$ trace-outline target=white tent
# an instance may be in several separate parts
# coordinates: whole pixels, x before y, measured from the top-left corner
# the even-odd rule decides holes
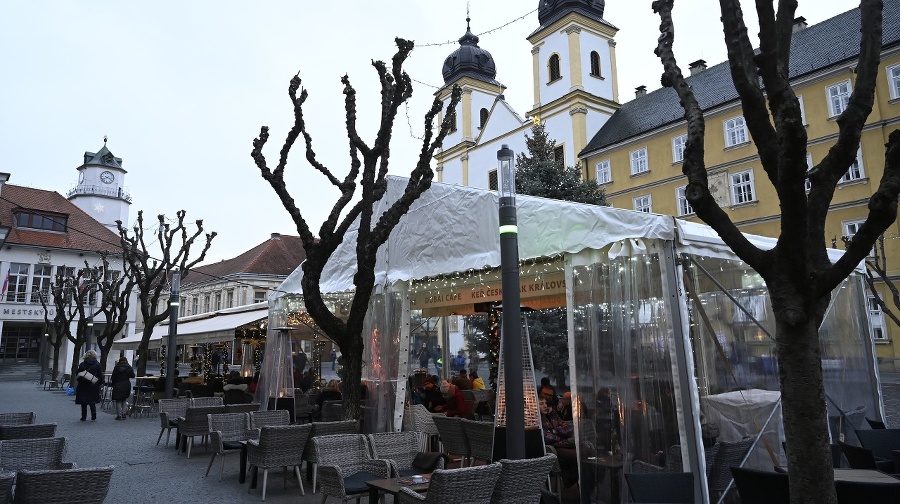
[[[235,330],[248,324],[268,320],[268,304],[265,302],[225,309],[215,312],[188,317],[179,320],[177,331],[177,344],[185,345],[220,342],[231,342],[236,338]],[[167,321],[155,327],[149,343],[149,348],[159,348],[168,336],[169,328]],[[142,333],[138,332],[132,336],[118,340],[113,343],[113,348],[121,350],[133,350],[137,349],[142,338]]]

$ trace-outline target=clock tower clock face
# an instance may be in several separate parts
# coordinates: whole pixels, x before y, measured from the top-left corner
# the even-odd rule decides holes
[[[114,183],[113,182],[115,178],[112,172],[108,171],[103,171],[100,175],[100,179],[103,183],[108,184]]]

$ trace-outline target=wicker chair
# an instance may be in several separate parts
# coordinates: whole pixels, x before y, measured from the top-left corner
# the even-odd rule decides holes
[[[191,449],[193,444],[193,439],[196,435],[205,437],[209,435],[209,428],[208,415],[213,414],[220,414],[224,413],[224,406],[208,406],[204,407],[188,407],[184,417],[180,417],[178,421],[178,433],[181,438],[182,448],[187,450],[187,458],[190,458]]]
[[[750,469],[746,468],[732,467],[731,470],[740,499],[742,504],[790,504],[790,494],[787,474]]]
[[[36,471],[24,470],[18,472],[16,480],[15,504],[102,504],[108,492],[113,466],[88,468],[57,470],[40,470]]]
[[[301,389],[295,389],[294,398],[294,403],[295,413],[294,417],[296,422],[300,423],[307,422],[312,422],[313,405],[310,401],[310,396],[303,393]]]
[[[247,441],[258,438],[258,431],[250,428],[250,422],[248,413],[224,413],[208,415],[208,426],[211,443],[215,449],[210,460],[205,476],[207,476],[215,459],[218,455],[222,455],[222,461],[220,473],[220,482],[224,472],[224,457],[227,453],[241,450],[243,441]]]
[[[392,477],[404,477],[423,472],[413,467],[413,462],[416,456],[420,451],[420,434],[412,431],[393,432],[369,434],[368,438],[374,459],[387,459],[391,465]],[[443,469],[443,457],[438,462],[438,468]]]
[[[222,397],[205,397],[193,397],[189,400],[191,401],[190,406],[193,407],[222,406],[223,406],[224,402]]]
[[[501,466],[498,462],[493,464],[456,469],[437,470],[432,473],[427,495],[422,495],[406,487],[402,488],[395,501],[399,504],[490,504],[492,500],[492,494],[501,473]]]
[[[892,428],[891,429],[857,430],[856,433],[862,447],[866,448],[872,451],[873,455],[877,458],[889,460],[893,460],[892,450],[900,448],[900,429]]]
[[[300,469],[303,461],[302,455],[312,429],[311,423],[303,425],[269,425],[261,428],[258,440],[250,440],[247,445],[248,466],[263,470],[262,500],[265,500],[268,471],[270,468],[285,467],[292,467],[299,483],[301,491],[301,495],[305,495]],[[285,487],[287,482],[285,477]]]
[[[557,460],[556,455],[552,454],[537,458],[518,460],[510,460],[504,459],[500,460],[501,472],[490,500],[491,504],[539,504],[541,500],[541,489],[543,484]]]
[[[332,422],[341,420],[343,413],[343,402],[339,400],[332,401],[323,401],[319,415],[319,420],[322,422]]]
[[[449,417],[434,415],[433,420],[438,430],[440,436],[440,440],[443,445],[446,452],[460,456],[460,467],[464,467],[466,459],[471,456],[469,443],[463,429],[463,419],[454,417]]]
[[[432,445],[431,441],[439,435],[437,428],[433,420],[433,414],[423,405],[413,405],[405,410],[404,416],[409,419],[407,425],[407,430],[411,430],[423,433],[427,436],[428,443],[424,448],[426,451],[431,449]]]
[[[682,503],[689,504],[694,502],[694,482],[692,473],[662,471],[664,472],[634,473],[625,473],[625,479],[634,502],[649,503]]]
[[[369,492],[365,481],[389,478],[391,470],[389,461],[381,459],[372,459],[369,450],[369,446],[364,434],[340,434],[338,435],[318,436],[312,439],[318,462],[318,477],[323,497],[323,504],[331,497],[339,498],[342,502],[353,498],[358,499]]]
[[[178,418],[184,416],[191,400],[185,397],[181,399],[161,399],[158,404],[161,428],[157,443],[157,447],[160,442],[163,432],[166,432],[167,439],[166,446],[168,446],[172,428],[178,428]]]
[[[718,496],[727,489],[732,479],[731,467],[735,466],[739,467],[749,451],[754,439],[751,437],[740,441],[732,442],[721,442],[715,443],[718,447],[711,466],[708,471],[708,482],[711,496]]]
[[[24,412],[20,413],[0,413],[0,425],[4,426],[27,425],[35,424],[35,419],[36,417],[34,412]]]
[[[17,471],[25,469],[30,470],[48,470],[71,469],[75,467],[74,463],[63,462],[67,446],[67,440],[63,437],[28,439],[7,440],[0,442],[0,466],[5,470]]]
[[[260,411],[260,403],[240,403],[236,404],[225,404],[225,413],[247,413],[256,412]]]
[[[839,441],[839,445],[851,469],[860,469],[877,470],[888,473],[894,472],[894,461],[890,459],[877,458],[870,449],[855,446]]]
[[[465,435],[468,442],[471,461],[474,465],[474,460],[482,460],[488,463],[492,462],[493,454],[494,426],[492,422],[484,422],[465,419],[462,419],[462,424]]]
[[[250,413],[250,428],[259,429],[266,426],[279,426],[290,425],[290,416],[288,410],[268,410],[266,411],[255,411]]]
[[[15,425],[5,426],[0,425],[0,441],[5,440],[22,439],[45,438],[55,437],[57,425],[56,423],[47,423],[45,424]]]
[[[309,470],[312,472],[312,493],[316,493],[317,485],[317,468],[318,460],[313,441],[316,436],[332,435],[339,434],[353,434],[357,433],[359,428],[358,423],[354,420],[346,420],[348,421],[326,422],[314,422],[311,429],[308,440],[303,451],[302,460],[307,462]]]
[[[10,472],[0,472],[0,504],[7,504],[12,502],[12,489],[16,475],[15,470]]]

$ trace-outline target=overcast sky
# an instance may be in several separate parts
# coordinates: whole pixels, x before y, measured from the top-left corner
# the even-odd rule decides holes
[[[293,116],[286,92],[289,80],[298,70],[310,95],[305,112],[319,157],[343,179],[348,165],[340,76],[348,73],[358,92],[360,130],[370,145],[378,112],[377,77],[369,61],[393,57],[395,35],[418,43],[405,68],[417,83],[407,111],[400,109],[392,144],[391,174],[408,175],[415,163],[424,116],[436,87],[443,84],[440,70],[446,56],[458,47],[457,39],[464,33],[467,3],[476,35],[523,17],[499,30],[481,36],[480,46],[492,53],[509,102],[523,117],[533,104],[531,46],[524,38],[537,27],[537,0],[474,0],[290,1],[244,2],[225,0],[129,2],[125,1],[0,1],[0,151],[5,152],[0,171],[11,173],[10,183],[65,193],[75,185],[84,150],[96,152],[107,134],[109,149],[124,161],[125,183],[133,198],[130,217],[143,210],[152,223],[159,212],[171,217],[183,208],[191,221],[202,217],[206,230],[219,232],[207,257],[212,261],[233,257],[267,239],[271,233],[297,234],[295,226],[250,158],[251,143],[263,124],[272,128],[266,157],[275,160]],[[620,100],[631,100],[635,86],[659,87],[660,64],[653,53],[660,23],[646,0],[608,0],[604,18],[621,30],[616,37]],[[700,57],[712,65],[726,59],[717,1],[681,0],[675,6],[676,35],[675,50],[682,68]],[[315,232],[339,194],[304,162],[298,149],[288,167],[288,187]],[[812,24],[859,5],[851,0],[801,1],[797,12]],[[745,2],[745,15],[756,14],[751,2]],[[449,41],[448,45],[424,45]]]

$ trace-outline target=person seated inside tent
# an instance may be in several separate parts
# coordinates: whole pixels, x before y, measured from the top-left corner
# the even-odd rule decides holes
[[[446,403],[435,408],[435,412],[442,412],[449,417],[462,416],[465,412],[465,401],[461,392],[457,386],[445,380],[443,381],[440,389]]]
[[[321,412],[322,403],[326,401],[331,401],[342,400],[342,395],[340,389],[340,382],[335,379],[331,379],[325,386],[316,400],[317,406]]]
[[[450,382],[457,386],[461,390],[472,390],[472,382],[468,377],[466,369],[461,369],[457,375]]]
[[[445,405],[445,400],[438,386],[436,377],[433,376],[426,379],[423,387],[415,389],[419,400],[430,412],[435,412],[440,411],[435,408]]]
[[[546,396],[542,393],[539,403],[545,445],[554,447],[559,461],[564,485],[568,488],[578,482],[578,465],[574,437],[574,427],[572,423],[562,420],[556,412],[557,403],[555,397],[551,398]]]

